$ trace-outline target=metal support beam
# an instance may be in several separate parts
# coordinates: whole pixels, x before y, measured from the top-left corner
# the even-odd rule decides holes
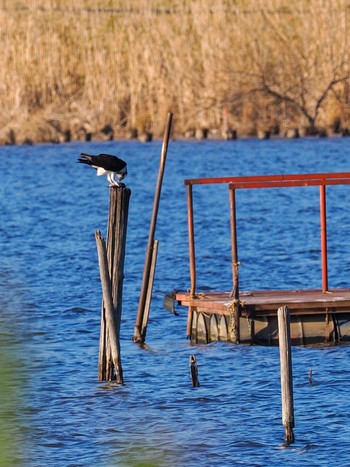
[[[230,214],[231,236],[232,262],[232,275],[233,283],[232,296],[235,300],[239,300],[239,279],[238,268],[239,264],[238,259],[237,234],[236,219],[236,213],[235,188],[229,189],[230,201]]]
[[[328,290],[328,271],[327,248],[327,228],[326,205],[326,189],[325,185],[320,185],[320,217],[321,239],[321,254],[322,276],[322,290],[325,294]]]
[[[191,297],[195,297],[196,285],[196,273],[195,250],[194,229],[193,206],[193,201],[192,186],[187,184],[187,197],[188,219],[188,224],[189,246],[190,273],[191,283]]]

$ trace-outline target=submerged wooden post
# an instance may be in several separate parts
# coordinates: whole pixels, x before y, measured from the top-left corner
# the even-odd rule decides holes
[[[290,317],[288,308],[284,306],[278,309],[278,324],[279,340],[280,354],[281,376],[282,411],[282,422],[285,428],[285,440],[287,444],[294,442],[294,435],[293,431],[294,425],[294,413],[293,392],[292,369],[291,343],[290,332]]]
[[[107,260],[113,304],[113,320],[117,341],[119,342],[120,327],[122,308],[122,297],[124,273],[124,267],[126,240],[128,212],[131,190],[123,186],[114,186],[110,188],[110,199],[108,223],[107,244]],[[102,381],[111,381],[117,379],[114,366],[110,363],[113,361],[110,337],[110,333],[108,329],[106,304],[103,299],[101,310],[100,353],[99,351],[98,379]]]
[[[199,387],[200,385],[198,377],[198,368],[196,358],[194,355],[191,355],[189,361],[191,378],[193,387]]]
[[[167,122],[164,134],[159,168],[155,194],[154,202],[147,247],[141,288],[137,314],[134,330],[133,342],[143,343],[145,339],[145,335],[142,334],[142,329],[146,329],[144,321],[145,310],[147,297],[149,293],[148,289],[150,285],[150,277],[152,265],[152,261],[155,231],[160,199],[163,178],[170,135],[172,120],[172,113],[168,112]]]

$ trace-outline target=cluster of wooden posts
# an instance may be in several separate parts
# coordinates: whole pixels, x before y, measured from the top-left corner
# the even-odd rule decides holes
[[[103,381],[114,381],[119,384],[124,384],[120,350],[120,328],[122,309],[122,301],[127,224],[129,205],[131,190],[122,185],[110,187],[110,199],[107,234],[107,245],[100,231],[95,232],[103,297],[101,312],[100,344],[98,370],[98,380]],[[149,236],[146,253],[145,263],[133,339],[135,343],[143,344],[145,340],[152,292],[158,246],[158,241],[154,239],[160,196],[173,114],[169,113],[164,137]],[[294,441],[293,429],[294,425],[292,375],[290,332],[289,327],[289,312],[286,306],[278,309],[282,397],[282,419],[285,430],[285,441],[289,443]],[[189,363],[191,379],[193,387],[199,387],[198,369],[195,355],[191,355]]]
[[[124,384],[122,366],[120,354],[120,327],[122,308],[122,301],[125,251],[129,203],[131,192],[126,186],[110,186],[110,199],[107,234],[107,245],[99,230],[95,234],[98,255],[103,298],[102,302],[98,377],[99,381],[115,381],[119,384]],[[154,239],[163,177],[173,115],[169,113],[164,135],[151,223],[138,309],[135,326],[133,340],[138,343],[143,343],[145,339],[149,314],[158,245],[158,241]]]
[[[101,316],[100,345],[98,371],[98,378],[102,381],[109,381],[116,380],[119,384],[123,384],[123,375],[120,354],[120,327],[122,308],[122,297],[124,273],[124,265],[129,202],[131,190],[125,187],[110,187],[110,201],[108,227],[107,242],[107,247],[104,239],[98,230],[95,234],[98,255],[103,298]]]

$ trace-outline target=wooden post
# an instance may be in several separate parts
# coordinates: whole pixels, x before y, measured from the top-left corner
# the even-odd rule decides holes
[[[280,354],[281,376],[282,411],[282,422],[285,428],[285,440],[287,444],[294,442],[294,435],[293,431],[294,425],[294,415],[293,392],[292,369],[291,343],[290,332],[290,317],[288,308],[284,306],[278,309],[278,324],[279,340]]]
[[[110,346],[111,360],[106,362],[106,372],[109,381],[116,379],[118,384],[124,384],[120,354],[120,346],[118,329],[120,328],[120,324],[116,322],[116,318],[114,310],[111,285],[107,261],[107,252],[105,242],[100,231],[96,231],[95,235],[98,254],[99,265],[102,288],[104,308],[105,313],[106,333],[108,336]],[[102,376],[98,378],[103,380],[106,378]]]
[[[113,303],[114,322],[116,335],[119,342],[120,327],[122,308],[122,296],[124,273],[124,266],[127,226],[129,202],[131,191],[124,186],[114,187],[110,187],[110,198],[107,241],[107,261],[110,280]],[[100,350],[99,354],[98,379],[102,381],[111,381],[116,379],[116,375],[113,367],[110,363],[112,360],[110,337],[107,327],[106,307],[103,300],[101,312]]]
[[[229,332],[233,343],[238,344],[239,344],[240,340],[240,303],[238,299],[234,299],[232,303],[229,308],[230,310],[230,323]]]
[[[190,304],[188,310],[187,322],[186,335],[188,339],[191,339],[192,334],[193,316],[193,308]]]
[[[168,117],[163,139],[161,155],[155,194],[154,201],[147,248],[140,294],[137,315],[135,324],[133,341],[139,343],[144,343],[145,337],[142,333],[142,328],[147,329],[143,325],[144,321],[145,307],[148,293],[148,289],[150,282],[150,276],[152,264],[152,254],[154,243],[154,238],[160,199],[163,176],[164,174],[167,151],[171,128],[172,120],[172,113],[168,113]]]
[[[200,385],[198,377],[198,368],[196,358],[193,354],[192,356],[191,354],[189,363],[190,365],[190,371],[192,383],[193,388],[194,387],[199,387]]]
[[[309,371],[308,375],[309,383],[312,384],[313,384],[313,375],[312,368],[310,368]]]

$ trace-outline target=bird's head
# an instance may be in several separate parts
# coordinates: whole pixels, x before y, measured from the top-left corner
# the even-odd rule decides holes
[[[122,170],[117,173],[117,176],[120,181],[124,179],[127,175],[127,167],[125,166],[126,167],[122,169]]]

